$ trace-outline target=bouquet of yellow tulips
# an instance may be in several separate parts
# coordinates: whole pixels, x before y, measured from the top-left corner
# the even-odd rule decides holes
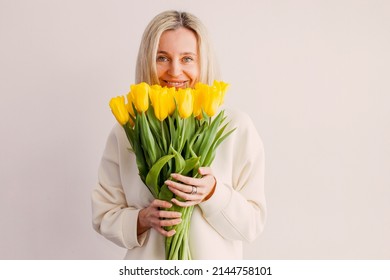
[[[214,81],[213,86],[197,83],[194,89],[190,88],[181,89],[162,87],[158,85],[151,86],[146,83],[131,85],[131,89],[127,96],[127,104],[124,96],[113,97],[109,104],[113,114],[117,120],[123,127],[135,156],[140,178],[149,189],[155,198],[169,201],[175,196],[164,183],[168,179],[172,180],[171,173],[179,173],[187,176],[198,177],[198,167],[210,166],[215,156],[217,147],[235,130],[225,131],[226,127],[224,111],[217,112],[224,99],[228,84],[221,81]],[[167,230],[175,229],[176,234],[165,239],[166,260],[186,260],[191,259],[188,238],[190,223],[193,207],[182,207],[175,205],[168,210],[182,212],[182,222],[178,225],[167,228]]]

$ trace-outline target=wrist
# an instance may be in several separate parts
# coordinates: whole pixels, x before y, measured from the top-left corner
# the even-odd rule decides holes
[[[211,198],[215,191],[217,182],[216,178],[213,176],[212,175],[214,182],[214,184],[211,190],[207,196],[201,201],[204,202]]]
[[[149,227],[148,226],[144,224],[144,210],[146,209],[142,209],[138,212],[137,227],[137,235],[139,235],[143,233],[149,229]]]

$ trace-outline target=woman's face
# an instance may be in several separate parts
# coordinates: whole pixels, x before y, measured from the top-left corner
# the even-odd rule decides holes
[[[185,28],[180,28],[175,30],[170,30],[163,32],[160,38],[157,54],[157,59],[156,63],[157,69],[157,73],[159,80],[161,86],[173,87],[180,88],[193,87],[199,78],[199,62],[197,38],[194,32]]]

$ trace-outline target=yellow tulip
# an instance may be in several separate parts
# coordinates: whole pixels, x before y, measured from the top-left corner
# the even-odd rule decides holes
[[[144,112],[148,110],[149,104],[149,95],[150,87],[147,83],[143,82],[135,85],[131,85],[131,90],[130,95],[131,93],[131,99],[135,106],[138,112]]]
[[[129,114],[125,105],[125,100],[124,96],[117,96],[119,97],[115,97],[110,100],[109,105],[112,111],[112,112],[117,120],[121,125],[125,125],[128,122],[129,118]]]
[[[205,89],[203,92],[203,98],[202,107],[205,113],[210,117],[211,117],[215,115],[221,103],[222,96],[222,92],[220,91],[218,87],[214,86],[210,86],[212,87],[208,87],[207,92]]]
[[[199,110],[198,107],[201,103],[201,107],[206,114],[210,117],[214,116],[222,102],[222,98],[223,94],[220,84],[214,84],[212,87],[206,84],[198,83],[195,85],[195,89],[197,92],[197,96],[195,100],[196,105],[194,105],[194,115],[197,115],[199,120],[203,117],[200,115],[198,115]]]
[[[180,117],[184,119],[189,117],[193,112],[193,97],[192,90],[191,88],[187,88],[183,89],[179,88],[175,96],[178,108],[178,110]]]
[[[172,115],[175,110],[176,106],[174,97],[176,93],[176,88],[174,87],[169,87],[171,88],[163,87],[167,89],[167,92],[169,97],[168,108],[168,114],[171,115]]]
[[[207,94],[208,94],[209,88],[209,86],[204,84],[198,83],[195,86],[195,90],[193,90],[194,103],[193,107],[193,111],[194,117],[196,117],[198,119],[202,119],[202,107],[204,100],[204,95]]]
[[[213,86],[217,88],[218,92],[219,90],[221,95],[220,105],[224,104],[223,103],[226,92],[229,86],[229,84],[222,81],[214,81]]]
[[[127,95],[128,104],[127,102],[126,107],[130,115],[135,116],[134,108],[133,107],[133,102],[134,104],[131,92],[130,91]]]
[[[173,95],[169,92],[167,88],[163,88],[159,85],[155,85],[150,87],[150,97],[151,101],[154,111],[155,116],[161,121],[162,121],[169,115],[171,110],[173,105],[173,111],[174,109],[174,99]]]
[[[133,103],[130,91],[127,95],[127,99],[128,103],[126,103],[126,108],[128,112],[131,116],[135,117],[135,111],[134,113]],[[132,127],[133,125],[134,127],[134,123],[132,118],[130,116],[129,121]]]

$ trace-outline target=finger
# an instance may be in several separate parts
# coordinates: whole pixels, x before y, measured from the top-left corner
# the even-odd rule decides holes
[[[167,238],[168,237],[172,236],[177,232],[175,230],[171,230],[167,232],[166,233]]]
[[[200,167],[198,170],[199,174],[203,176],[208,175],[213,175],[213,173],[211,167]]]
[[[180,224],[182,221],[182,219],[178,218],[180,219],[172,219],[164,220],[160,220],[157,222],[158,226],[159,227],[163,227],[174,226]]]
[[[169,180],[168,180],[164,183],[169,187],[171,187],[185,193],[191,193],[192,191],[192,186],[191,186],[184,184],[176,182]]]
[[[165,227],[174,226],[180,224],[182,221],[183,220],[179,218],[177,219],[158,219],[154,218],[151,222],[151,227],[156,228],[161,228]]]
[[[162,235],[166,237],[174,236],[173,235],[177,232],[174,230],[167,231],[160,227],[155,227],[154,229]]]
[[[169,218],[167,219],[179,218],[183,215],[182,214],[181,212],[171,211],[158,211],[158,217],[161,218]]]
[[[170,200],[172,201],[172,202],[177,205],[182,207],[186,207],[193,206],[199,203],[201,201],[197,200],[180,201],[174,198]]]
[[[201,194],[199,191],[197,194],[193,194],[185,192],[183,192],[179,190],[169,186],[167,187],[177,196],[185,200],[198,200],[201,195]],[[200,189],[201,188],[198,188],[198,192]]]
[[[167,201],[165,201],[156,199],[152,201],[151,206],[157,208],[161,207],[162,208],[171,208],[172,206],[172,204]]]
[[[194,178],[175,173],[174,173],[170,175],[172,176],[172,178],[185,184],[186,185],[197,185],[199,179]]]

